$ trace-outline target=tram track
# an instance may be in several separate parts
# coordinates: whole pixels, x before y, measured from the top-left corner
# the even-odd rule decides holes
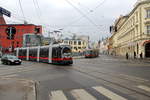
[[[110,71],[108,72],[108,69],[106,73],[106,70],[103,69],[102,71],[98,71],[98,70],[93,70],[91,72],[96,72],[96,73],[104,74],[108,76],[113,76],[113,77],[119,78],[119,79],[124,79],[124,80],[132,81],[132,82],[144,83],[144,82],[148,82],[150,80],[144,79],[145,78],[135,77],[135,76],[130,76],[125,74],[117,73],[115,72],[116,74],[113,74],[114,72],[110,72]],[[88,68],[85,69],[92,70]],[[83,69],[83,68],[80,68]],[[102,71],[103,71],[103,72]],[[104,71],[105,71],[105,72]]]
[[[75,68],[74,69],[74,70],[81,73],[93,78],[97,80],[97,79],[101,80],[110,84],[112,84],[116,86],[118,86],[122,88],[126,89],[135,93],[145,96],[150,98],[150,95],[145,93],[141,91],[139,91],[134,88],[132,88],[128,86],[120,84],[116,82],[113,82],[107,79],[104,79],[104,78],[93,75],[88,72],[84,72]],[[102,73],[106,75],[108,74],[104,73]],[[131,81],[131,80],[130,79],[130,81]],[[104,85],[105,85],[105,84],[104,83]]]

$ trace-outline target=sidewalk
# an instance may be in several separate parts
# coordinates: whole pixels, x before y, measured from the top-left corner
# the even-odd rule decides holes
[[[0,76],[0,100],[36,100],[36,96],[35,83],[34,81],[22,79],[8,78],[1,78]]]
[[[139,62],[150,63],[150,58],[146,58],[140,59],[142,58],[135,58],[137,59],[132,58],[126,59],[126,57],[120,56],[116,56],[108,55],[108,56],[118,59],[122,59],[123,60],[136,62],[138,61]]]

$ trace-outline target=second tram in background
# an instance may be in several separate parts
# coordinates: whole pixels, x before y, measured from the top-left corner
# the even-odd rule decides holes
[[[32,61],[42,62],[56,64],[73,64],[73,62],[71,48],[69,45],[59,44],[56,44],[47,46],[29,47],[17,48],[16,47],[15,52],[17,57],[23,60],[27,60]]]
[[[85,52],[85,58],[94,58],[99,57],[99,50],[97,49],[87,49]]]

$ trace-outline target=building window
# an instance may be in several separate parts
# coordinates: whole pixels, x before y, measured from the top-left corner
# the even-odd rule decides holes
[[[17,42],[17,47],[19,47],[19,42]]]
[[[64,41],[64,43],[68,44],[68,41]]]
[[[74,45],[76,45],[76,41],[74,41]]]
[[[147,34],[150,34],[150,25],[148,25],[147,28]]]
[[[86,42],[83,42],[83,46],[85,43]]]
[[[147,18],[150,18],[150,9],[148,9],[147,12]]]
[[[69,41],[69,44],[71,44],[71,41]]]
[[[77,47],[75,47],[73,48],[77,51],[78,50]]]
[[[138,12],[136,12],[136,22],[138,22]]]
[[[78,41],[78,45],[81,45],[81,41]]]

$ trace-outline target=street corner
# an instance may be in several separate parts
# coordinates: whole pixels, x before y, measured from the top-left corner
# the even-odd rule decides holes
[[[0,81],[0,100],[36,100],[36,82],[32,80],[21,79],[11,78],[2,78],[1,76]]]

